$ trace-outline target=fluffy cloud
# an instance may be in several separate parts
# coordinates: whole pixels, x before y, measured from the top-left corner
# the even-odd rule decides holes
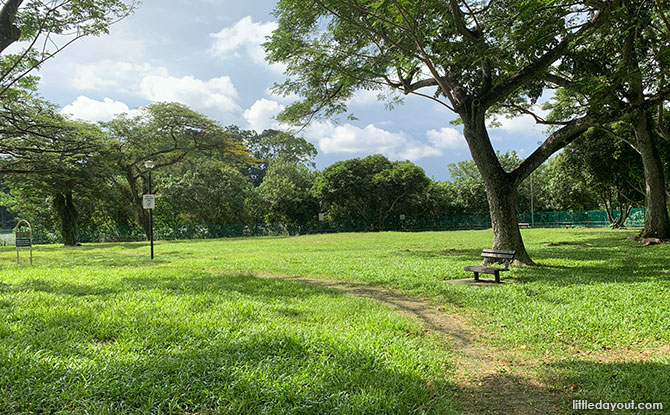
[[[523,115],[512,118],[499,117],[498,121],[500,125],[499,129],[509,133],[512,133],[526,135],[536,135],[543,132],[546,128],[546,126],[536,124],[535,120],[531,115]],[[530,109],[540,117],[545,117],[550,111],[542,110],[538,105]]]
[[[428,130],[426,134],[429,141],[434,147],[441,149],[453,150],[465,148],[467,145],[464,137],[458,130],[451,128],[446,128],[446,127],[439,130],[433,130],[435,129]]]
[[[77,89],[94,90],[112,90],[133,94],[153,102],[165,101],[182,103],[194,109],[216,118],[233,113],[238,117],[242,110],[237,102],[238,93],[229,76],[224,76],[207,80],[198,79],[192,76],[185,76],[180,78],[172,76],[165,67],[157,67],[147,63],[142,64],[120,61],[103,60],[95,64],[76,66],[72,86]]]
[[[224,28],[217,33],[209,34],[214,40],[211,49],[211,53],[215,56],[223,58],[232,56],[238,57],[244,54],[250,57],[252,61],[258,64],[266,64],[265,57],[265,52],[261,45],[272,32],[278,26],[276,22],[255,23],[249,15],[241,19],[232,26]],[[284,70],[280,65],[272,65],[273,68]]]
[[[133,113],[125,103],[106,98],[102,101],[98,101],[84,96],[79,96],[73,103],[65,106],[59,113],[70,116],[72,118],[95,122],[98,121],[109,121],[115,116],[122,113]]]
[[[414,161],[428,157],[433,157],[443,155],[440,150],[432,146],[417,141],[402,132],[392,132],[382,129],[370,124],[363,128],[348,124],[336,126],[330,122],[320,122],[312,125],[304,131],[305,137],[317,144],[321,152],[325,154],[338,153],[345,153],[370,154],[381,153],[392,159],[406,159]]]
[[[243,117],[248,123],[250,128],[260,133],[264,130],[272,128],[276,129],[280,127],[279,123],[274,119],[279,112],[283,110],[284,106],[275,101],[263,98],[257,101],[248,109],[244,111]]]
[[[71,82],[72,86],[76,89],[85,90],[101,90],[107,88],[113,88],[127,92],[131,92],[138,87],[139,83],[144,77],[152,75],[164,76],[168,76],[168,70],[163,67],[155,67],[148,63],[139,64],[130,62],[122,61],[103,60],[95,64],[77,64],[74,68],[74,76]]]
[[[360,106],[372,104],[378,102],[378,96],[380,93],[380,91],[363,90],[357,90],[354,94],[352,98],[348,102],[348,104],[353,105],[360,105]]]
[[[236,101],[238,94],[230,78],[226,76],[212,79],[205,81],[189,76],[178,78],[168,75],[148,75],[141,80],[139,87],[142,96],[154,102],[165,101],[182,103],[196,110],[212,114],[230,113],[241,112],[240,108]]]

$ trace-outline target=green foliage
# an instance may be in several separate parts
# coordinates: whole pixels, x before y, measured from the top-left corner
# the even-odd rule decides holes
[[[253,184],[257,187],[262,183],[270,165],[275,162],[287,163],[304,165],[314,167],[313,159],[317,156],[317,151],[313,144],[309,143],[303,138],[294,136],[294,135],[276,130],[266,130],[259,134],[252,130],[244,131],[235,126],[226,128],[236,136],[240,138],[252,154],[256,162],[244,170],[245,175],[251,179]]]
[[[398,218],[400,214],[410,215],[418,210],[418,206],[424,198],[424,193],[430,182],[421,168],[409,162],[391,162],[382,155],[373,155],[362,159],[358,158],[337,162],[326,168],[318,178],[314,186],[314,194],[333,220],[363,220],[372,229],[377,229]]]
[[[256,223],[253,186],[238,170],[218,160],[199,160],[196,164],[175,166],[169,172],[158,177],[155,183],[160,190],[157,200],[157,207],[155,211],[157,223],[175,226],[187,224],[204,226],[211,225]]]
[[[272,163],[262,183],[257,189],[266,211],[265,219],[268,224],[277,223],[302,224],[315,221],[318,217],[319,209],[319,203],[312,193],[312,189],[317,173],[309,170],[306,166],[285,161],[277,161]]]
[[[546,206],[550,210],[554,210],[558,211],[565,210],[575,211],[584,210],[593,210],[598,208],[602,205],[598,200],[597,189],[593,188],[584,176],[582,169],[578,169],[566,155],[564,151],[550,159],[543,176],[545,181],[544,190],[535,193],[539,200],[544,201],[539,204]]]
[[[19,51],[15,53],[5,54],[0,57],[0,97],[4,98],[12,87],[26,87],[34,85],[36,78],[28,75],[77,39],[87,36],[95,36],[108,33],[110,25],[130,15],[140,3],[136,0],[59,0],[46,2],[38,0],[5,1],[0,8],[3,18],[0,24],[0,53],[13,43],[19,42]]]
[[[578,177],[597,193],[601,203],[608,209],[629,206],[642,206],[644,199],[644,172],[640,156],[629,144],[601,130],[593,129],[586,133],[583,138],[572,144],[565,149],[565,165],[573,176]],[[615,127],[619,135],[631,137],[633,132],[625,124],[619,123]]]

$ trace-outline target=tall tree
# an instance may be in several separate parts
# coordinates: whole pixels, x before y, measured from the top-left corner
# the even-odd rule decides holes
[[[317,156],[317,151],[313,144],[309,143],[303,138],[294,136],[292,134],[272,129],[266,130],[259,134],[252,130],[240,130],[236,127],[227,127],[228,130],[239,136],[252,154],[255,160],[255,164],[246,168],[244,172],[251,180],[255,187],[259,187],[268,171],[270,164],[276,162],[296,164],[314,167],[313,159]]]
[[[573,50],[553,70],[548,78],[565,89],[557,94],[558,102],[554,107],[554,118],[565,116],[572,117],[581,112],[609,106],[618,108],[619,118],[630,126],[632,139],[621,135],[612,138],[626,140],[640,155],[644,166],[646,215],[643,236],[665,238],[670,238],[670,218],[668,214],[663,164],[659,152],[659,142],[663,136],[663,107],[670,93],[670,87],[666,81],[670,76],[670,33],[665,12],[670,6],[670,2],[666,0],[629,0],[618,10],[607,29],[601,33],[598,46],[591,45]],[[652,113],[658,107],[657,117]]]
[[[36,135],[32,137],[34,157],[29,158],[25,155],[31,152],[19,149],[21,157],[15,157],[13,151],[6,152],[9,156],[3,163],[10,167],[4,169],[4,181],[11,189],[11,193],[26,202],[34,204],[34,197],[49,200],[63,241],[65,245],[73,246],[78,243],[79,214],[77,204],[84,199],[103,198],[104,183],[111,172],[102,152],[102,133],[95,125],[60,119],[47,121],[61,124],[63,129],[69,131],[71,136],[67,139],[85,142],[87,151],[63,156],[60,142]],[[26,203],[19,203],[12,207],[18,214]],[[21,174],[27,172],[41,172],[41,174]],[[49,168],[39,167],[39,163],[44,163]]]
[[[249,153],[243,143],[214,121],[178,103],[155,103],[141,109],[139,115],[130,118],[124,114],[103,125],[109,135],[108,152],[120,173],[111,179],[134,209],[136,223],[144,228],[147,235],[149,231],[149,217],[143,208],[142,197],[147,188],[145,163],[148,159],[155,163],[155,170],[160,172],[163,168],[188,161],[188,156],[197,153],[207,153],[233,166],[245,166],[251,163]]]
[[[616,0],[578,3],[568,0],[547,1],[401,0],[280,0],[275,11],[279,25],[266,46],[271,62],[285,62],[289,79],[276,87],[277,92],[298,94],[304,99],[288,107],[280,117],[282,121],[305,122],[317,116],[332,116],[346,111],[346,101],[359,89],[377,90],[389,88],[403,94],[415,94],[435,101],[459,115],[463,123],[465,137],[485,185],[494,234],[493,247],[517,250],[518,262],[533,264],[526,251],[517,224],[515,194],[520,183],[552,154],[569,143],[597,121],[590,114],[571,120],[558,128],[525,160],[511,172],[506,172],[498,160],[487,131],[486,118],[501,111],[503,103],[527,107],[537,100],[546,84],[542,76],[570,50],[587,41],[592,34],[606,22],[610,14],[621,2]]]
[[[337,162],[326,168],[316,180],[313,190],[322,207],[326,209],[331,217],[337,220],[362,220],[370,230],[379,230],[384,228],[392,218],[407,213],[400,207],[411,208],[412,202],[419,203],[423,198],[416,197],[426,191],[430,182],[421,168],[410,162],[391,162],[382,155],[373,155],[360,159],[358,158]]]

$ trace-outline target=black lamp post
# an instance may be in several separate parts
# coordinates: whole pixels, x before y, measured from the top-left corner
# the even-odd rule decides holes
[[[149,214],[150,230],[149,235],[150,239],[151,259],[154,260],[154,246],[153,223],[153,208],[149,208]],[[154,162],[150,160],[146,160],[144,164],[147,169],[148,173],[148,194],[152,196],[152,177],[151,173],[154,166]]]

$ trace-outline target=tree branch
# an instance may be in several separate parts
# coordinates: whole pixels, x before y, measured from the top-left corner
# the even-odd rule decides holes
[[[521,182],[527,177],[543,163],[554,153],[570,143],[591,127],[600,125],[594,116],[587,115],[571,121],[567,124],[553,133],[527,158],[515,169],[510,174],[516,184]]]
[[[602,25],[606,22],[613,8],[617,6],[620,0],[614,0],[603,3],[600,9],[590,21],[585,24],[571,36],[567,36],[563,39],[554,47],[544,53],[541,57],[524,67],[519,71],[485,93],[481,100],[482,108],[487,109],[517,89],[535,78],[563,55],[570,45],[589,31]]]

